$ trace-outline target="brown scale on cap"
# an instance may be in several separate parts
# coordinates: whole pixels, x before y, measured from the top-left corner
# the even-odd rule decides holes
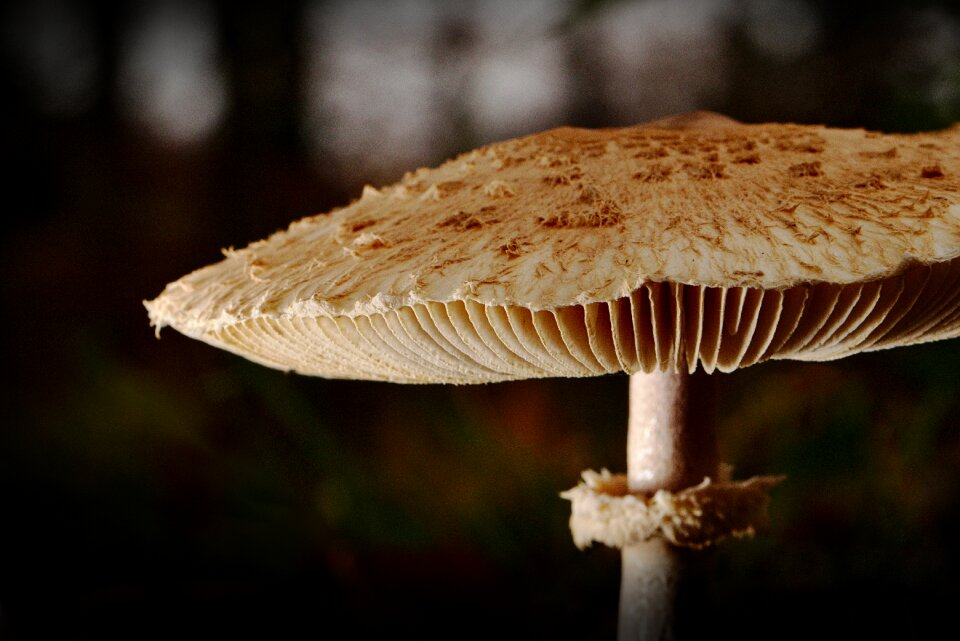
[[[189,335],[276,367],[315,375],[413,382],[480,382],[542,376],[584,376],[608,372],[687,368],[725,371],[774,358],[829,359],[864,350],[960,335],[960,126],[937,133],[899,135],[798,125],[746,125],[702,111],[630,128],[597,130],[562,128],[498,143],[462,155],[436,168],[408,173],[400,183],[379,190],[370,188],[348,206],[308,219],[177,281],[147,305],[156,328],[170,325]]]

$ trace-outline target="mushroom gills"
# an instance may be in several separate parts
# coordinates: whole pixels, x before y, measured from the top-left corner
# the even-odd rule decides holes
[[[203,339],[272,367],[335,377],[355,377],[413,383],[498,381],[551,376],[581,377],[607,373],[697,370],[727,372],[771,359],[830,360],[856,353],[960,335],[960,258],[931,265],[915,265],[886,279],[843,285],[812,282],[781,290],[744,287],[717,287],[651,282],[618,299],[537,311],[514,305],[486,305],[473,301],[432,302],[369,315],[305,318],[262,316],[224,326],[205,335]]]

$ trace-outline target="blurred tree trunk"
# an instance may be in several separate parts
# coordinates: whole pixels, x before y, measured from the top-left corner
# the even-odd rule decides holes
[[[225,219],[221,221],[230,234],[223,242],[242,246],[288,224],[292,219],[321,210],[324,190],[306,164],[307,153],[300,127],[303,105],[304,2],[297,0],[287,0],[264,5],[221,1],[216,4],[220,39],[221,57],[226,75],[229,108],[223,130],[220,184],[231,186],[219,196],[226,200],[218,210]]]

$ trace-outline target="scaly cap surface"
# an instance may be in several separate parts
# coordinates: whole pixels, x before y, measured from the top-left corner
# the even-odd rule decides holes
[[[695,113],[634,127],[602,130],[563,128],[494,144],[459,156],[434,169],[421,169],[382,189],[365,188],[362,197],[342,209],[297,221],[287,229],[170,284],[159,298],[146,304],[152,321],[275,367],[314,375],[412,382],[481,382],[543,376],[574,376],[684,367],[729,370],[770,358],[827,359],[863,350],[955,336],[960,326],[960,143],[960,126],[939,133],[903,135],[780,124],[745,125],[714,114]]]

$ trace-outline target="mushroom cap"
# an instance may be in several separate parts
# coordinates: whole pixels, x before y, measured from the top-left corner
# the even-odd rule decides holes
[[[633,127],[596,130],[561,128],[485,146],[430,169],[419,169],[383,190],[365,186],[361,197],[343,208],[304,219],[171,284],[147,306],[151,321],[273,367],[312,375],[394,381],[472,383],[549,376],[574,376],[684,368],[727,371],[772,358],[827,360],[862,351],[957,336],[960,327],[960,126],[936,133],[900,135],[792,124],[743,124],[715,114],[696,112]]]

